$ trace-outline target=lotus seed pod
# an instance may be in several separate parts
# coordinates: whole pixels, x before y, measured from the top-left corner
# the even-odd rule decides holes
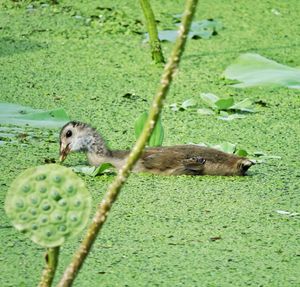
[[[54,164],[49,164],[28,169],[19,175],[13,182],[7,194],[5,204],[5,211],[16,229],[28,234],[33,241],[45,247],[53,247],[62,245],[67,238],[76,235],[83,230],[87,223],[91,208],[91,197],[82,180],[68,168]]]

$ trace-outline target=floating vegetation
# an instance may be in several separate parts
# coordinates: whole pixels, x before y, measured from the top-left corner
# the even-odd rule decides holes
[[[300,68],[295,68],[280,64],[272,60],[266,58],[258,54],[247,53],[239,56],[239,58],[224,71],[225,78],[238,81],[242,83],[232,85],[233,87],[242,88],[260,86],[281,86],[296,89],[300,89]]]

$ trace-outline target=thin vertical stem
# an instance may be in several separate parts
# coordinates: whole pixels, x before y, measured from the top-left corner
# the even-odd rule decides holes
[[[193,16],[195,12],[198,0],[187,0],[185,10],[179,30],[179,34],[172,52],[167,64],[166,64],[157,93],[153,100],[148,119],[140,136],[128,157],[124,166],[119,171],[115,179],[110,186],[109,186],[105,196],[97,210],[92,222],[88,229],[86,234],[79,248],[74,255],[70,264],[66,269],[58,285],[60,287],[64,287],[71,286],[85,259],[90,251],[93,244],[101,228],[107,219],[110,209],[117,198],[123,185],[128,177],[132,168],[142,153],[146,143],[150,136],[158,118],[163,105],[163,101],[167,94],[175,72],[179,64],[182,55]]]
[[[143,11],[149,36],[149,43],[150,41],[152,59],[157,63],[165,63],[161,47],[159,38],[155,19],[153,11],[150,4],[148,0],[140,0],[140,4]]]
[[[59,247],[52,247],[54,248],[49,248],[47,249],[46,260],[46,266],[42,274],[41,280],[38,286],[41,287],[50,287],[52,284],[55,274],[58,263],[59,251]]]

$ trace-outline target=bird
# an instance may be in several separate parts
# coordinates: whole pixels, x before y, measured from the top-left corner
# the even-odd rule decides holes
[[[249,159],[220,151],[216,149],[193,144],[152,147],[145,148],[141,156],[134,167],[132,172],[144,172],[161,175],[204,175],[227,176],[241,176],[245,175],[248,169],[255,163]],[[82,152],[86,154],[89,164],[93,166],[98,166],[104,163],[109,163],[119,170],[123,166],[131,150],[113,150],[109,149],[100,133],[94,128],[88,124],[77,121],[70,121],[62,127],[59,135],[60,141],[60,162],[64,161],[69,153],[74,152]]]

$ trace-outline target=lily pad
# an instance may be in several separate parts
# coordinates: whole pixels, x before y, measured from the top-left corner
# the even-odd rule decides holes
[[[234,87],[241,88],[259,86],[281,86],[296,89],[300,88],[300,68],[295,68],[280,64],[272,60],[266,58],[258,54],[247,53],[239,56],[235,63],[226,68],[224,74],[225,78],[233,80],[237,80],[241,82],[232,86]]]
[[[215,145],[211,146],[211,147],[227,153],[231,153],[231,154],[235,153],[236,149],[236,144],[228,143],[230,142],[225,142]]]
[[[210,19],[206,19],[204,20],[192,22],[189,34],[188,33],[188,38],[196,39],[200,38],[205,39],[209,39],[213,36],[218,34],[219,30],[221,30],[223,27],[220,21],[218,20]],[[158,36],[160,41],[164,41],[175,42],[176,38],[177,38],[178,32],[177,30],[163,30],[158,32]],[[149,41],[149,35],[150,34],[146,33],[146,42]],[[175,25],[178,27],[181,24],[179,23]]]
[[[170,107],[173,111],[177,112],[178,111],[184,111],[191,107],[194,107],[196,105],[196,101],[193,99],[187,99],[189,100],[185,100],[179,107],[176,103],[171,104]]]
[[[200,95],[201,99],[210,107],[213,109],[217,108],[216,107],[215,103],[220,99],[219,97],[211,93],[203,93],[201,94]]]
[[[253,108],[252,107],[252,102],[251,100],[247,98],[240,102],[234,103],[231,107],[230,105],[229,109],[234,110],[245,112],[250,112],[248,113],[254,112]]]
[[[244,115],[232,112],[244,112],[242,113],[249,112],[255,112],[252,107],[252,101],[248,99],[244,99],[243,101],[239,102],[235,102],[234,98],[232,97],[221,98],[211,93],[204,93],[200,94],[201,99],[215,112],[215,113],[220,115],[218,118],[222,120],[232,120],[236,119],[243,118],[246,116]],[[206,115],[213,114],[208,112],[207,109],[200,109],[199,108],[198,113]]]
[[[198,113],[202,115],[213,115],[214,114],[213,110],[204,108],[201,108],[197,110]]]
[[[48,111],[34,109],[30,107],[18,105],[19,104],[5,103],[0,103],[0,124],[9,124],[19,126],[25,126],[23,125],[34,127],[53,128],[57,128],[62,126],[70,120],[65,110],[61,108]]]

